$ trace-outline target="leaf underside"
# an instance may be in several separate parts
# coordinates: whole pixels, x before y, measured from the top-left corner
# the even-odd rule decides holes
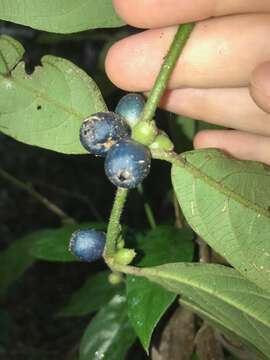
[[[213,320],[241,340],[245,344],[258,353],[262,359],[270,359],[270,293],[260,288],[245,278],[235,270],[230,268],[219,265],[209,264],[176,263],[150,268],[144,268],[141,273],[150,280],[155,282],[172,292],[182,295],[184,300],[200,314],[208,314],[208,318]]]
[[[174,164],[172,170],[172,177],[173,185],[183,212],[190,226],[216,251],[245,276],[264,289],[270,289],[270,243],[269,239],[270,229],[270,214],[269,210],[270,200],[270,168],[257,162],[235,160],[219,151],[214,149],[183,153],[181,161]]]

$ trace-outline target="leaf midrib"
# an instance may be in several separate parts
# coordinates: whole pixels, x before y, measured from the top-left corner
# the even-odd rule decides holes
[[[252,318],[259,322],[268,327],[270,327],[269,323],[263,321],[263,319],[255,317],[253,313],[250,313],[249,309],[245,307],[240,309],[239,304],[235,304],[234,302],[227,298],[223,298],[217,295],[219,294],[214,292],[209,288],[201,287],[191,281],[190,282],[186,281],[182,278],[178,278],[172,274],[166,273],[165,273],[161,270],[154,268],[144,268],[143,267],[142,272],[146,277],[150,279],[159,277],[166,280],[178,282],[188,286],[196,288],[201,291],[213,296],[222,301],[236,308],[250,316]]]
[[[181,159],[184,153],[173,160],[173,164],[177,167],[178,166],[185,169],[193,176],[203,181],[208,185],[227,197],[232,199],[239,203],[243,206],[254,211],[258,214],[258,213],[266,217],[268,221],[270,218],[270,212],[261,207],[255,204],[241,195],[230,189],[223,184],[219,183],[216,179],[205,174],[201,169],[196,167],[190,163],[187,159]],[[174,168],[172,168],[173,174],[173,178],[175,178],[174,172]],[[177,190],[177,183],[175,187]]]

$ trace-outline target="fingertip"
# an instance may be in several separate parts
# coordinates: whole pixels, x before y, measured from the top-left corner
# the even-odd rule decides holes
[[[128,24],[134,27],[141,28],[147,28],[148,24],[145,20],[145,8],[147,7],[151,7],[155,8],[153,4],[155,0],[148,1],[148,2],[124,0],[113,0],[113,2],[115,10],[119,17],[120,17]]]
[[[245,160],[249,160],[258,161],[270,165],[270,140],[268,136],[257,135],[251,133],[234,130],[205,130],[198,133],[194,139],[194,146],[196,149],[205,148],[217,148],[234,157],[238,159]]]
[[[261,64],[252,72],[251,76],[250,85],[249,90],[250,88],[250,93],[253,99],[258,106],[268,113],[270,113],[270,61],[268,61]]]
[[[168,45],[175,33],[175,26],[164,30],[163,29],[147,30],[120,40],[111,47],[107,54],[105,62],[105,69],[108,76],[115,85],[126,91],[142,92],[147,91],[152,88],[161,66],[164,55],[168,49]]]
[[[115,80],[114,66],[113,66],[117,58],[117,43],[113,45],[112,45],[107,52],[104,65],[105,67],[105,71],[109,79],[116,85],[117,85],[116,78]]]
[[[107,53],[105,60],[105,70],[108,77],[113,84],[119,88],[128,91],[130,90],[129,85],[129,78],[127,74],[127,69],[128,65],[125,59],[125,49],[124,40],[121,40],[111,46]]]
[[[130,22],[130,15],[131,11],[129,10],[128,9],[128,5],[129,5],[127,1],[119,0],[113,0],[113,2],[114,8],[118,16],[124,20],[127,23],[131,25]]]
[[[195,149],[197,149],[209,147],[216,147],[215,141],[213,144],[213,132],[215,132],[215,130],[201,130],[203,131],[199,131],[195,136],[193,140],[193,145]]]

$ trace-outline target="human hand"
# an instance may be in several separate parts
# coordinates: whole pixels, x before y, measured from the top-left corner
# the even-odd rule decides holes
[[[269,43],[270,33],[270,0],[195,0],[114,0],[116,11],[127,23],[137,27],[150,29],[117,42],[109,51],[106,60],[106,71],[111,80],[119,87],[128,91],[147,92],[152,86],[175,33],[178,24],[187,22],[198,21],[172,75],[168,90],[162,100],[160,106],[172,112],[227,127],[235,130],[207,130],[199,132],[194,139],[194,148],[213,147],[220,148],[241,159],[255,160],[270,164],[270,47]]]

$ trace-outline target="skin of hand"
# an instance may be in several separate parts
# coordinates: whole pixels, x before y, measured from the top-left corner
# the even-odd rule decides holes
[[[129,25],[146,30],[119,41],[110,48],[106,58],[106,71],[112,82],[124,90],[147,93],[151,88],[175,33],[178,24],[195,21],[196,25],[181,56],[178,61],[171,78],[168,90],[163,97],[160,106],[175,113],[223,126],[232,130],[203,130],[194,137],[194,148],[217,147],[240,159],[259,161],[270,165],[270,4],[269,0],[156,0],[113,0],[116,11]]]

